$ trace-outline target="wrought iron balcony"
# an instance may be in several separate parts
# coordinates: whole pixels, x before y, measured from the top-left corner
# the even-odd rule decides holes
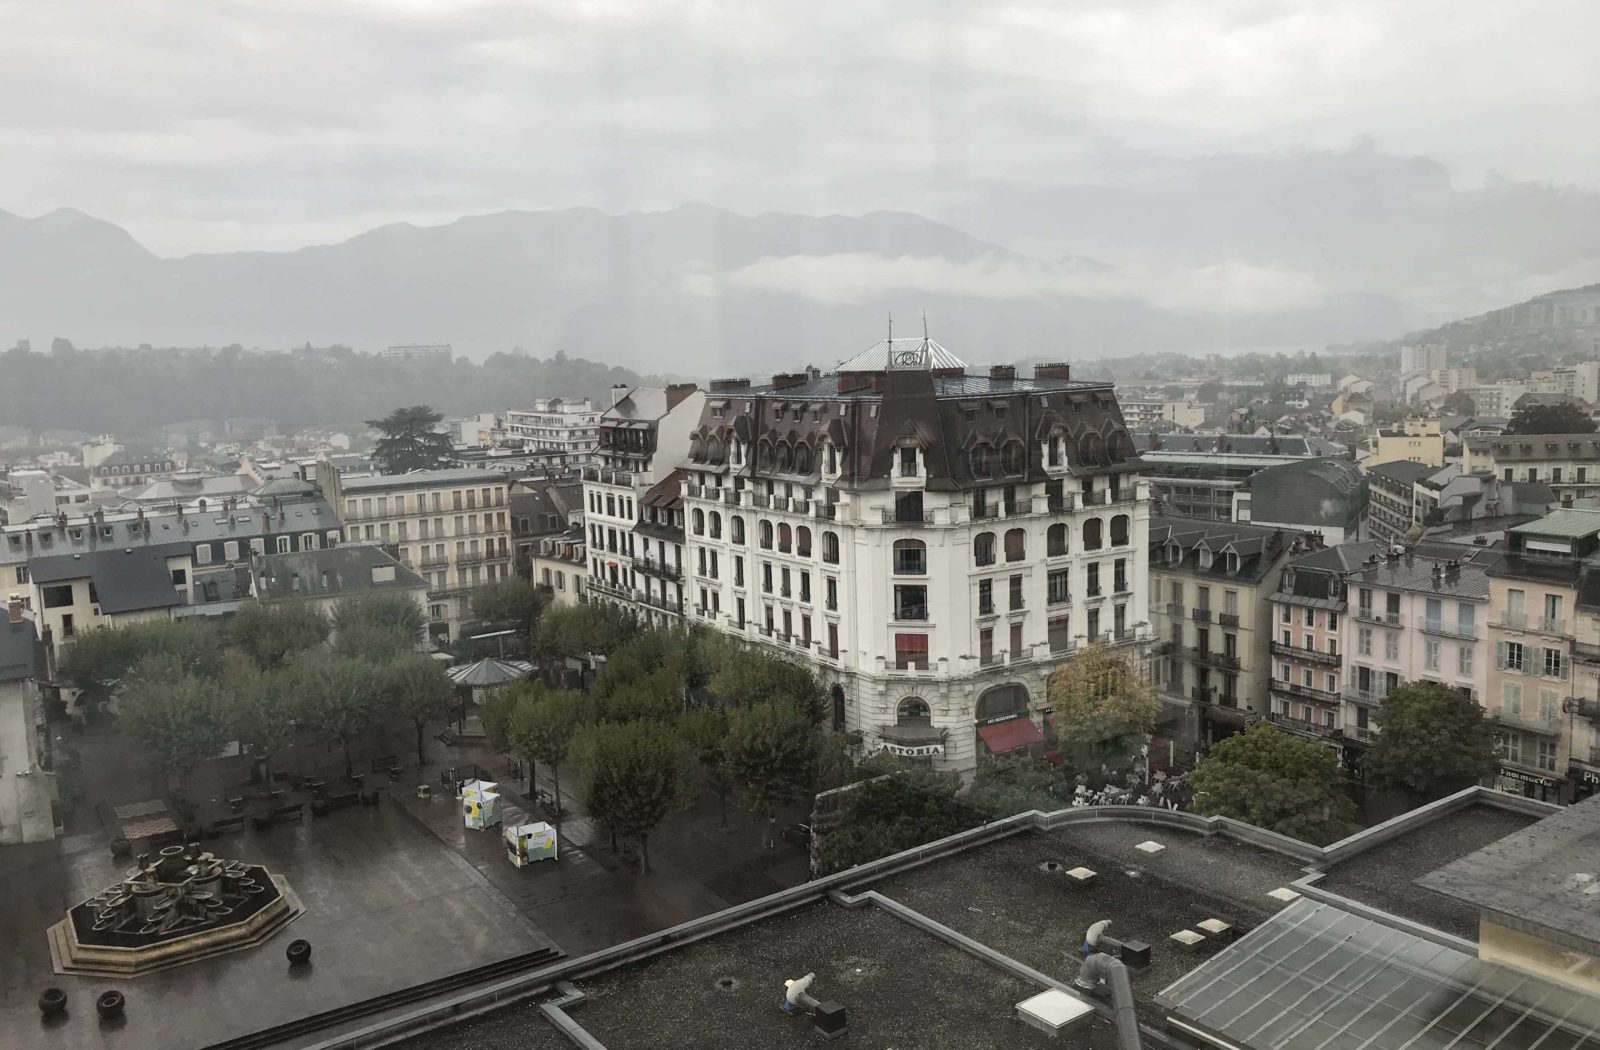
[[[1292,733],[1319,738],[1339,738],[1345,735],[1341,727],[1311,720],[1297,718],[1284,714],[1274,712],[1267,715],[1269,721]]]
[[[1299,660],[1331,666],[1340,666],[1341,658],[1339,654],[1300,647],[1274,640],[1270,645],[1270,650],[1273,654]]]
[[[1321,703],[1338,705],[1341,701],[1341,694],[1289,681],[1272,679],[1269,687],[1274,692]]]

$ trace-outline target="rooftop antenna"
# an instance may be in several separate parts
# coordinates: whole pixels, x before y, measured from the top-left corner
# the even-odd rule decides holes
[[[929,338],[926,311],[924,308],[922,315],[924,334],[923,350],[928,351],[930,342]]]
[[[888,315],[888,331],[887,346],[891,351],[893,338],[892,333],[892,311],[890,311]]]

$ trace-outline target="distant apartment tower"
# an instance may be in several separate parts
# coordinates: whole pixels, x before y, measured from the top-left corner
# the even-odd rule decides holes
[[[1428,345],[1408,345],[1402,347],[1400,353],[1400,373],[1402,377],[1415,374],[1429,375],[1436,370],[1447,368],[1447,355],[1445,347]]]
[[[414,363],[436,361],[448,362],[454,358],[451,344],[408,344],[390,346],[381,351],[379,356],[386,360],[408,363]]]
[[[1304,386],[1308,388],[1317,389],[1328,388],[1334,384],[1330,373],[1292,373],[1286,376],[1285,383],[1289,386]]]
[[[524,448],[560,452],[565,456],[564,463],[581,466],[589,462],[599,443],[600,413],[587,398],[553,398],[536,399],[528,409],[507,411],[505,418],[505,429],[509,439],[521,443]]]

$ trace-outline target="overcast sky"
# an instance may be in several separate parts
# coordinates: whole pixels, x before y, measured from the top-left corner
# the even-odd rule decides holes
[[[746,211],[854,212],[883,206],[938,213],[985,179],[1047,184],[1137,176],[1143,157],[1340,147],[1365,134],[1389,152],[1436,156],[1466,185],[1493,169],[1517,178],[1600,185],[1600,138],[1593,133],[1600,78],[1600,4],[1585,0],[1522,4],[1496,0],[1049,0],[1015,3],[628,3],[612,0],[507,3],[483,0],[0,0],[0,209],[30,216],[68,205],[122,224],[158,253],[284,247],[338,239],[387,221],[442,222],[468,212],[591,205],[610,210],[660,208],[695,199]]]

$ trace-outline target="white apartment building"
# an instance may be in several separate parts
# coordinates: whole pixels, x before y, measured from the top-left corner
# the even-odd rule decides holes
[[[535,400],[529,408],[509,411],[505,414],[504,428],[508,439],[522,444],[524,448],[557,451],[569,457],[563,462],[581,466],[589,461],[598,446],[601,414],[587,398],[569,398],[553,397]]]
[[[1149,638],[1147,559],[1149,492],[1110,383],[1072,381],[1067,365],[1038,365],[1031,379],[1004,365],[976,375],[944,347],[925,338],[882,341],[828,376],[813,372],[774,376],[771,385],[754,387],[744,380],[714,382],[689,446],[684,497],[691,619],[808,663],[831,690],[833,727],[862,733],[866,748],[926,758],[937,768],[971,771],[980,754],[1042,748],[1051,712],[1046,680],[1064,658],[1090,641],[1126,646],[1140,654]]]
[[[706,395],[692,383],[664,387],[642,387],[614,392],[612,407],[602,414],[596,465],[584,468],[584,506],[589,574],[586,587],[590,597],[633,606],[648,623],[679,622],[684,610],[682,476],[673,473],[689,452],[689,434],[699,424]]]
[[[1577,364],[1533,372],[1527,388],[1529,392],[1564,394],[1581,399],[1593,407],[1600,405],[1600,362],[1590,361]]]
[[[1331,388],[1334,382],[1330,373],[1291,373],[1286,376],[1285,382],[1287,386],[1303,386],[1314,389]]]
[[[1400,348],[1400,375],[1403,377],[1415,374],[1429,375],[1436,370],[1447,368],[1446,347],[1429,345],[1407,345]]]
[[[428,583],[428,611],[431,634],[454,641],[462,624],[471,617],[470,591],[479,584],[508,578],[513,570],[512,532],[508,511],[508,479],[496,472],[472,469],[422,470],[400,475],[345,476],[328,463],[318,464],[318,483],[341,519],[347,539],[377,542],[389,548],[401,564],[418,572]]]

